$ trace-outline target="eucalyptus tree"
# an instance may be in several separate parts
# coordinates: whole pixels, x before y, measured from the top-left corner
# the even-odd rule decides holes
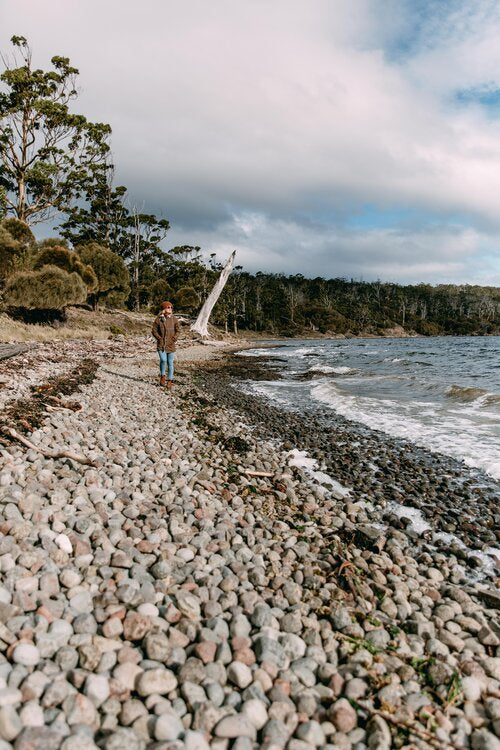
[[[109,150],[108,139],[111,129],[109,125],[89,122],[84,116],[70,112],[70,103],[79,96],[76,87],[77,69],[71,65],[68,57],[56,56],[51,58],[52,69],[47,71],[33,67],[31,47],[23,36],[12,36],[14,52],[10,59],[3,54],[1,58],[5,68],[0,75],[0,203],[9,215],[13,215],[29,225],[47,220],[57,211],[65,211],[83,196],[87,184],[109,169],[108,158]]]

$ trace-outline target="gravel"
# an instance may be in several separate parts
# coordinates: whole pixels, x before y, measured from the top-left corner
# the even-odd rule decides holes
[[[479,581],[465,570],[461,559],[385,518],[379,495],[372,493],[373,512],[355,491],[344,497],[290,463],[290,447],[256,417],[264,407],[255,402],[253,428],[248,411],[238,411],[195,381],[188,366],[180,364],[173,394],[158,388],[154,350],[146,356],[150,341],[133,339],[126,350],[114,342],[99,342],[99,367],[95,380],[77,393],[81,411],[55,407],[29,439],[42,450],[62,446],[90,458],[92,467],[66,458],[46,458],[39,452],[14,443],[0,448],[0,750],[209,750],[315,750],[384,750],[388,748],[498,748],[500,727],[500,656],[497,595],[491,577]],[[52,373],[56,353],[63,368],[62,351],[53,346],[45,364],[39,356],[36,373],[40,383]],[[10,361],[3,380],[22,392],[22,373]],[[282,413],[282,432],[289,434],[291,419]],[[74,345],[67,356],[73,367],[79,349]],[[341,452],[353,442],[346,427]]]

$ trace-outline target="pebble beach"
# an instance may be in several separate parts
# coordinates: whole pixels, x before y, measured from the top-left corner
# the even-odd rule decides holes
[[[496,558],[487,552],[497,542],[498,514],[494,484],[463,477],[458,467],[340,421],[330,433],[310,415],[300,420],[239,391],[221,346],[185,345],[178,354],[178,376],[172,393],[158,386],[156,353],[146,336],[123,340],[46,343],[0,364],[0,404],[4,410],[55,375],[62,375],[87,357],[97,364],[93,380],[55,401],[35,430],[24,433],[33,446],[3,440],[0,451],[0,750],[316,750],[370,750],[446,748],[500,749],[500,599]],[[420,530],[390,504],[407,504],[424,516],[430,529]],[[474,500],[479,524],[463,524],[460,511]],[[49,456],[60,447],[91,462]],[[434,533],[452,533],[458,541],[436,540]],[[368,465],[376,455],[378,471],[370,473]]]

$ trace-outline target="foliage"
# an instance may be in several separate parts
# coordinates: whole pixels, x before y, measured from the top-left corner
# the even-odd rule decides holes
[[[89,295],[98,289],[98,280],[96,274],[91,265],[83,264],[76,253],[63,246],[59,246],[52,244],[44,246],[36,256],[33,263],[33,269],[38,270],[47,265],[51,265],[56,266],[70,273],[77,272],[86,285]]]
[[[28,227],[23,223],[15,219],[4,219],[0,224],[0,283],[3,283],[10,274],[17,270],[21,270],[28,262],[32,248],[34,244],[34,237]]]
[[[56,246],[59,247],[63,247],[70,250],[67,240],[57,237],[53,237],[51,238],[46,238],[42,240],[37,243],[39,249],[43,249],[47,247],[52,247]]]
[[[149,307],[153,312],[157,312],[161,307],[162,302],[173,298],[174,295],[172,287],[165,280],[158,279],[152,283],[149,292]]]
[[[1,223],[4,228],[19,242],[26,247],[35,245],[35,237],[28,225],[24,222],[18,219],[12,217],[4,219]]]
[[[175,296],[175,300],[176,306],[180,311],[191,312],[199,306],[200,300],[199,296],[196,291],[192,286],[180,287]]]
[[[100,303],[104,303],[110,306],[120,306],[126,300],[130,291],[129,274],[122,258],[107,248],[96,243],[77,246],[75,249],[79,256],[81,262],[92,267],[97,277],[98,285],[91,296],[91,300],[95,308]]]
[[[30,224],[46,220],[56,211],[65,211],[84,193],[86,186],[108,170],[107,157],[109,150],[107,139],[111,131],[109,125],[88,122],[84,116],[70,113],[69,103],[78,96],[75,82],[78,72],[66,57],[54,56],[51,61],[54,69],[47,71],[33,68],[31,50],[26,39],[20,35],[11,38],[15,51],[11,63],[4,58],[5,70],[0,76],[0,179],[1,199],[9,213]]]
[[[60,309],[72,304],[84,302],[87,296],[87,288],[82,279],[76,272],[70,273],[54,265],[46,265],[39,270],[17,272],[8,278],[4,291],[4,299],[7,304],[13,307],[32,309]]]

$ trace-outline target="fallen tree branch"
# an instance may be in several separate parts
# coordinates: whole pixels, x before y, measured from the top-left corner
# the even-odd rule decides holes
[[[27,447],[40,453],[45,457],[54,459],[63,458],[68,458],[78,463],[95,467],[96,465],[92,460],[84,456],[65,450],[54,451],[44,450],[39,447],[13,429],[8,427],[4,430],[11,438],[21,443]]]
[[[453,750],[453,746],[440,740],[433,734],[427,730],[421,727],[413,720],[409,720],[399,719],[394,715],[384,711],[376,709],[364,702],[358,701],[357,703],[359,707],[374,716],[378,716],[387,722],[395,726],[405,729],[409,732],[414,734],[440,750]]]
[[[274,472],[260,471],[245,469],[242,473],[248,476],[259,477],[274,477]]]

